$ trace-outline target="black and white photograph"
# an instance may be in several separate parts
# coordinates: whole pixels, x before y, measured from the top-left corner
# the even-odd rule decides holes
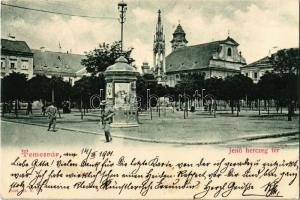
[[[299,199],[299,0],[293,0],[119,0],[1,0],[1,182],[1,199],[198,199]]]

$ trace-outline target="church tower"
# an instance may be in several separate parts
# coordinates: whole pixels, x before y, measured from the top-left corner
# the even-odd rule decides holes
[[[172,51],[173,51],[179,48],[185,47],[188,42],[185,37],[186,34],[185,33],[180,24],[179,23],[176,29],[173,34],[173,39],[171,41],[172,47]]]
[[[164,76],[166,71],[165,64],[165,37],[163,33],[163,27],[161,19],[161,12],[162,11],[158,10],[158,19],[156,27],[156,32],[154,36],[153,53],[153,66],[154,70],[153,70],[159,82],[160,81],[161,81],[163,76]]]

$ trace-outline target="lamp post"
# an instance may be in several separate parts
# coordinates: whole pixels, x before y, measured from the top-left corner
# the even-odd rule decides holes
[[[150,89],[147,89],[147,111],[150,107],[150,103],[149,101],[150,93]]]
[[[102,101],[103,97],[103,89],[100,89],[100,101]]]
[[[207,89],[202,89],[201,97],[202,99],[202,106],[204,106],[204,99],[203,92]]]
[[[197,100],[198,102],[198,98],[199,94],[198,90],[195,90],[195,94],[194,95],[195,99],[194,100],[194,105],[196,109],[196,105],[198,107],[199,106]]]
[[[120,13],[120,17],[119,21],[121,24],[121,52],[123,52],[123,25],[126,19],[125,15],[127,8],[127,4],[122,0],[122,1],[118,3],[118,9]]]

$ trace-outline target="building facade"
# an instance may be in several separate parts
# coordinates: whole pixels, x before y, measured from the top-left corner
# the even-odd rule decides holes
[[[27,79],[28,79],[32,78],[33,74],[33,54],[31,50],[25,41],[19,41],[7,39],[1,39],[1,78],[2,78],[8,75],[13,72],[25,74]]]
[[[265,57],[256,61],[245,66],[241,67],[241,73],[246,76],[252,79],[254,83],[257,83],[263,75],[267,72],[271,72],[273,71],[273,67],[271,63],[269,55]]]
[[[216,41],[208,43],[201,44],[190,46],[186,46],[187,42],[188,42],[185,38],[185,34],[181,25],[179,24],[173,34],[173,40],[171,41],[172,47],[172,51],[166,58],[166,66],[167,84],[172,87],[173,87],[180,81],[183,74],[196,73],[204,73],[206,78],[215,77],[224,78],[231,75],[239,74],[241,67],[246,65],[245,59],[238,50],[239,44],[233,39],[228,36],[225,40]]]
[[[279,50],[276,52],[265,57],[247,65],[241,67],[241,73],[246,76],[252,79],[254,83],[257,83],[265,73],[274,71],[274,67],[271,60],[271,57],[274,56],[275,58],[276,59],[278,51],[279,51],[282,51],[280,50]],[[291,49],[282,49],[284,51],[289,50]]]
[[[53,76],[62,77],[64,81],[68,81],[71,85],[73,85],[75,81],[81,78],[85,73],[85,68],[86,67],[81,64],[81,60],[86,57],[84,55],[67,53],[49,51],[39,50],[31,50],[34,54],[33,58],[34,68],[34,75],[44,75],[50,78]]]
[[[156,32],[154,36],[153,51],[153,70],[155,74],[156,79],[159,81],[163,81],[165,78],[166,67],[165,64],[165,37],[163,33],[163,27],[161,17],[161,12],[162,11],[158,10],[158,20],[156,26]]]

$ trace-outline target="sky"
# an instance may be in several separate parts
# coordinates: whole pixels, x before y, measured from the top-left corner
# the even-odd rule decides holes
[[[140,69],[141,63],[147,61],[152,68],[153,56],[153,40],[158,15],[157,10],[161,10],[162,20],[166,42],[166,56],[171,52],[171,46],[172,34],[179,22],[186,33],[187,45],[193,45],[226,39],[228,34],[240,44],[239,49],[249,64],[279,49],[299,46],[299,9],[298,0],[176,0],[125,0],[128,5],[124,27],[124,49],[134,48],[132,56],[136,61],[136,66]],[[57,12],[61,12],[76,15],[86,15],[108,18],[88,18],[59,15],[16,8],[1,5],[1,38],[7,38],[8,34],[14,35],[16,39],[26,41],[31,49],[38,49],[43,46],[50,51],[59,51],[59,43],[65,53],[70,50],[74,53],[83,54],[96,48],[103,42],[110,44],[120,39],[120,24],[118,20],[119,15],[117,5],[119,1],[113,0],[2,0],[2,2],[15,5]]]

